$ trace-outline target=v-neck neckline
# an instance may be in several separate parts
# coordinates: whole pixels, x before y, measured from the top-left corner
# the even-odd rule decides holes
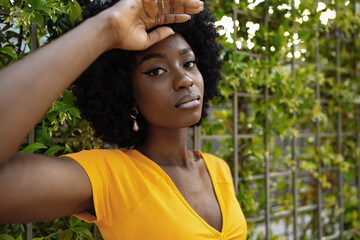
[[[191,206],[186,200],[168,174],[156,163],[136,149],[130,149],[126,150],[131,155],[136,155],[135,159],[143,159],[155,168],[159,174],[163,177],[175,193],[183,203],[195,217],[199,219],[199,221],[203,223],[208,229],[217,235],[223,236],[224,227],[226,223],[226,219],[224,216],[224,208],[222,200],[220,196],[218,185],[214,183],[214,173],[210,170],[209,165],[204,155],[201,151],[193,151],[194,153],[199,155],[204,162],[208,172],[217,201],[221,212],[222,222],[221,231],[219,231],[212,226],[201,217]]]

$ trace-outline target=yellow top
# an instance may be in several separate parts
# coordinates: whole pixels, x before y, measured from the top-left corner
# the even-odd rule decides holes
[[[100,150],[82,151],[78,153],[66,155],[77,161],[85,170],[89,177],[92,187],[96,217],[88,213],[77,214],[78,217],[88,222],[96,222],[105,240],[128,239],[134,240],[141,239],[153,240],[170,239],[235,239],[246,240],[247,227],[244,216],[235,195],[232,179],[228,165],[222,160],[210,154],[199,153],[204,160],[211,178],[216,195],[221,209],[223,221],[222,232],[218,231],[212,227],[197,214],[186,201],[168,175],[154,162],[136,150],[131,149],[124,152],[117,150]]]

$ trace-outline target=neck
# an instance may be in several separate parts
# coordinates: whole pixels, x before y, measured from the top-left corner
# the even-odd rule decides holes
[[[137,147],[137,151],[138,150],[159,165],[172,165],[177,166],[190,167],[194,160],[194,154],[188,150],[187,145],[187,128],[172,129],[168,129],[162,128],[155,126],[148,126],[147,135],[145,142],[141,145]]]

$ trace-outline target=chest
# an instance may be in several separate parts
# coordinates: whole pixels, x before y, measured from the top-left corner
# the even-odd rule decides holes
[[[206,167],[196,169],[199,171],[187,171],[183,169],[170,168],[156,165],[149,161],[149,165],[139,161],[124,167],[122,164],[120,169],[114,174],[107,174],[110,180],[94,187],[94,202],[97,215],[97,223],[105,239],[118,239],[119,235],[123,239],[145,239],[149,240],[168,239],[205,239],[209,240],[230,239],[246,240],[246,221],[236,198],[231,177],[220,164],[215,164],[209,160],[209,162],[205,162],[209,168],[209,173]]]
[[[209,174],[205,166],[200,166],[199,168],[191,170],[187,170],[171,167],[162,167],[165,172],[171,179],[179,192],[192,209],[207,223],[212,227],[221,233],[223,222],[221,208],[214,187],[213,183]]]

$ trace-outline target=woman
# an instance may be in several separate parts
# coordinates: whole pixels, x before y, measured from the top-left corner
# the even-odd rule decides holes
[[[197,124],[205,114],[207,100],[215,96],[221,63],[218,59],[219,47],[215,42],[213,19],[206,10],[189,20],[189,14],[196,14],[203,10],[203,3],[197,0],[175,0],[171,1],[149,0],[123,0],[106,5],[95,5],[89,16],[100,13],[89,18],[72,31],[24,59],[0,71],[0,137],[8,140],[0,145],[0,191],[8,193],[0,195],[0,222],[13,222],[40,221],[74,214],[87,221],[96,223],[105,239],[246,239],[246,223],[235,196],[229,169],[223,160],[197,151],[189,151],[186,145],[187,127]],[[124,151],[112,150],[100,150],[84,151],[59,158],[15,153],[26,135],[56,99],[84,70],[73,91],[77,97],[77,104],[85,117],[90,120],[97,134],[105,140],[130,149]],[[162,24],[187,23],[158,27]],[[96,58],[97,60],[85,71]]]

